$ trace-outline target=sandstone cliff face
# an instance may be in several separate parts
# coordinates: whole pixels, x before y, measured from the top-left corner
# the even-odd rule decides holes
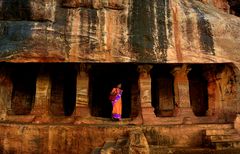
[[[227,0],[199,0],[202,2],[206,4],[212,5],[213,6],[224,11],[228,13],[230,12],[230,8],[229,4]]]
[[[178,1],[180,0],[151,1],[143,0],[140,4],[138,0],[108,0],[104,1],[98,0],[94,1],[86,0],[43,0],[39,1],[35,0],[0,0],[0,57],[1,61],[23,62],[140,62],[163,63],[201,63],[232,62],[239,66],[239,52],[240,33],[239,29],[240,25],[240,18],[236,16],[228,14],[230,5],[233,6],[232,1],[228,1],[202,0],[203,2],[188,0]]]

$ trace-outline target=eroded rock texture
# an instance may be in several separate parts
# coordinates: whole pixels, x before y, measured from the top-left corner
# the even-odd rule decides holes
[[[172,62],[176,63],[181,62],[195,63],[214,62],[232,62],[239,66],[239,58],[238,54],[239,46],[239,31],[240,21],[239,17],[227,13],[231,12],[237,16],[239,13],[238,7],[240,2],[231,0],[223,0],[219,1],[213,0],[203,0],[199,1],[187,0],[179,1],[175,0],[155,1],[150,1],[144,0],[140,3],[136,0],[112,0],[104,1],[98,0],[94,1],[86,0],[43,0],[39,1],[33,0],[0,0],[0,55],[1,61],[28,62],[100,62],[160,62],[164,63]]]

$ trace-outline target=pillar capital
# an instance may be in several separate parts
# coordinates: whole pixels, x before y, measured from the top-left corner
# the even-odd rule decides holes
[[[89,64],[83,64],[83,63],[79,65],[78,70],[79,70],[78,73],[80,77],[87,77],[90,69],[91,67],[91,65]]]
[[[79,68],[80,72],[84,72],[88,73],[91,67],[91,65],[89,64],[85,64],[81,63],[79,66]]]
[[[191,69],[189,66],[190,65],[184,64],[182,66],[178,66],[174,67],[172,71],[171,72],[175,78],[182,79],[187,79],[187,75]]]
[[[151,70],[153,66],[151,65],[146,65],[148,64],[144,65],[139,65],[138,68],[138,72],[140,73],[140,77],[146,78],[147,77],[150,75],[150,70]]]

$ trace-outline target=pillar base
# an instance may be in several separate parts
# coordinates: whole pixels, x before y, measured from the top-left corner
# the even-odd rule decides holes
[[[144,107],[143,106],[142,111],[143,124],[151,124],[155,122],[157,117],[156,116],[154,113],[154,111],[153,107]]]
[[[179,117],[195,117],[194,112],[193,114],[192,108],[175,108],[174,112],[174,116]]]
[[[4,121],[5,120],[7,115],[5,114],[0,114],[0,121]]]
[[[78,106],[77,108],[76,106],[75,112],[75,116],[81,118],[87,118],[91,117],[90,111],[88,106]]]
[[[240,114],[237,114],[235,119],[234,122],[234,127],[238,132],[239,134],[240,132]]]

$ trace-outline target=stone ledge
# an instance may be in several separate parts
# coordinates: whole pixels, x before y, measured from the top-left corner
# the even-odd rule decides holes
[[[52,116],[36,116],[36,117],[32,122],[32,123],[37,124],[48,124],[46,123],[53,124],[73,124],[74,120],[74,117],[58,116],[60,117]]]
[[[128,118],[124,118],[120,121],[112,121],[111,118],[105,118],[95,117],[83,118],[79,117],[75,117],[74,125],[75,123],[75,125],[88,124],[92,124],[92,125],[96,124],[99,125],[97,124],[108,125],[117,125],[115,124],[122,125],[141,125],[142,123],[142,119],[140,117],[132,118],[134,119]]]
[[[35,115],[7,115],[5,121],[10,122],[25,123],[30,123],[35,119]]]

